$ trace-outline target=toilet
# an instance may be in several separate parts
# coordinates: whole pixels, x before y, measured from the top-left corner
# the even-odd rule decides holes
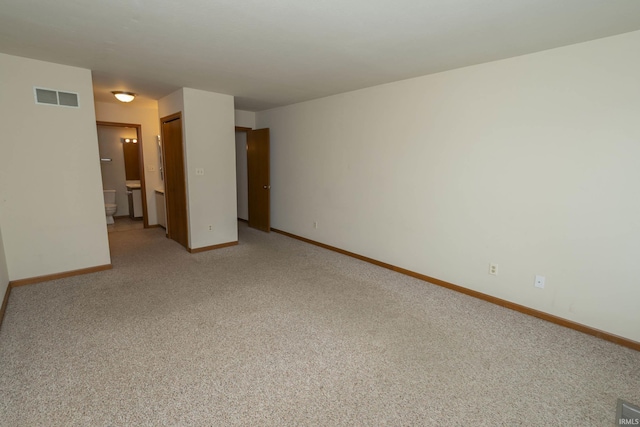
[[[114,220],[113,216],[116,212],[117,208],[116,201],[116,190],[103,190],[105,211],[107,224],[114,224]]]

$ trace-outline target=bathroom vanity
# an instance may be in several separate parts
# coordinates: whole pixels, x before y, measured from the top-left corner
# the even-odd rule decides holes
[[[129,210],[129,215],[131,219],[135,219],[139,220],[143,219],[143,214],[142,199],[141,188],[140,184],[131,183],[127,183],[126,187],[127,189],[128,200]]]

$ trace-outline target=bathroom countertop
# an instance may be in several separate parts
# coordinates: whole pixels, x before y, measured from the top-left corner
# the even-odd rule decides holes
[[[139,184],[126,184],[126,188],[129,190],[140,189],[141,187],[141,185]]]
[[[165,190],[162,188],[156,188],[155,191],[156,193],[163,194],[165,193]]]

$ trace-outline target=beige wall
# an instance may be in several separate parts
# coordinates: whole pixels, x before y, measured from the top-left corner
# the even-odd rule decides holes
[[[189,226],[189,247],[193,249],[231,242],[237,240],[237,225],[233,96],[186,88],[182,88],[159,101],[160,118],[181,111],[183,114],[183,132]],[[205,175],[196,175],[196,169],[204,169]]]
[[[197,248],[237,241],[237,225],[234,120],[233,96],[192,89],[184,88],[184,105],[186,152],[188,180],[190,231],[191,248]],[[197,167],[205,170],[204,177],[194,174]]]
[[[0,54],[0,115],[9,126],[3,126],[0,148],[0,224],[10,279],[15,280],[97,266],[110,263],[100,171],[91,75],[89,70]],[[79,93],[80,109],[34,104],[34,86]]]
[[[256,114],[255,112],[240,110],[235,110],[234,112],[235,122],[235,126],[251,128],[255,128]]]
[[[236,158],[236,163],[237,205],[237,217],[241,219],[248,220],[248,181],[247,158],[247,151],[246,147],[247,141],[247,134],[244,132],[235,132]]]
[[[158,112],[159,118],[163,118],[170,115],[180,112],[183,112],[184,108],[184,89],[180,89],[172,93],[159,100],[158,101]]]
[[[157,224],[157,215],[155,193],[156,188],[164,189],[163,182],[160,177],[160,162],[158,153],[156,136],[160,134],[159,125],[159,113],[157,105],[148,108],[135,106],[135,101],[131,104],[121,104],[98,102],[95,103],[96,115],[96,120],[100,121],[135,124],[140,124],[142,133],[144,173],[146,188],[148,223],[151,225]]]
[[[241,219],[248,220],[248,184],[247,169],[246,146],[246,133],[242,132],[235,132],[236,156],[237,210],[237,217]],[[256,113],[242,110],[235,110],[235,126],[254,129],[256,121]]]
[[[640,342],[640,285],[640,166],[640,54],[640,31],[595,41],[375,87],[257,113],[256,127],[271,127],[272,226],[290,232],[635,340]],[[533,287],[535,274],[547,276],[546,289]],[[499,263],[499,276],[488,275],[489,262]]]

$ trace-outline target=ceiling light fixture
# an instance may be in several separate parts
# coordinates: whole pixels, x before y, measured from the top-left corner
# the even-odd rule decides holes
[[[131,92],[119,91],[112,91],[112,94],[120,101],[126,103],[130,102],[135,98],[136,94]]]

